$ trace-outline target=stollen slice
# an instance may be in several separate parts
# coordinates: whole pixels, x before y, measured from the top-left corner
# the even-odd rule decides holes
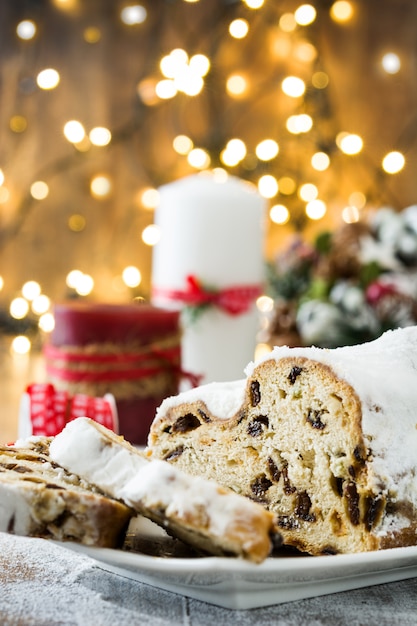
[[[95,485],[109,496],[119,499],[138,513],[165,528],[168,533],[206,553],[214,555],[233,555],[258,563],[263,561],[270,553],[273,546],[279,543],[279,535],[276,531],[273,515],[260,505],[221,486],[214,482],[188,475],[164,461],[150,461],[146,455],[114,432],[87,418],[81,417],[69,423],[53,440],[50,445],[51,458],[70,471]]]
[[[68,472],[49,458],[49,438],[35,437],[17,446],[0,446],[0,531],[23,536],[30,536],[63,541],[74,541],[91,546],[115,548],[123,544],[127,527],[134,513],[132,509],[119,501],[105,495],[87,482]]]

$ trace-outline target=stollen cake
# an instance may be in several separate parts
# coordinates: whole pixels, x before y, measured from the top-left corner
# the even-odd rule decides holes
[[[160,460],[150,461],[143,452],[134,447],[122,437],[90,419],[81,417],[70,422],[50,443],[50,454],[52,459],[67,469],[95,485],[108,495],[119,499],[138,513],[165,528],[169,533],[201,551],[214,555],[230,555],[237,556],[256,562],[261,562],[269,555],[274,544],[278,543],[280,536],[274,524],[273,515],[260,505],[229,490],[203,478],[190,476],[170,464]]]
[[[262,504],[275,515],[285,543],[312,554],[358,552],[417,544],[417,326],[387,332],[376,340],[362,345],[332,349],[279,347],[246,368],[246,379],[228,383],[211,383],[165,399],[159,408],[149,434],[147,454],[153,459],[163,459],[191,474],[211,479]]]
[[[86,482],[67,472],[51,460],[48,453],[49,439],[37,437],[16,446],[0,446],[0,531],[26,536],[32,536],[63,541],[74,541],[89,545],[104,547],[117,547],[122,545],[129,522],[133,515],[133,510],[117,500],[107,497]]]

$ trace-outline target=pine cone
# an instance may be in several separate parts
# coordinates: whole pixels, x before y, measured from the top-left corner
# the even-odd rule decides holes
[[[346,279],[358,277],[361,269],[360,250],[360,239],[364,236],[369,234],[369,228],[365,224],[358,222],[359,223],[347,224],[335,231],[332,237],[332,244],[331,249],[321,269],[322,275],[330,279],[341,278]]]
[[[267,333],[267,337],[266,342],[272,346],[280,346],[284,345],[294,347],[302,345],[301,338],[298,331],[296,323],[296,302],[291,302],[283,301],[275,303],[273,314]]]

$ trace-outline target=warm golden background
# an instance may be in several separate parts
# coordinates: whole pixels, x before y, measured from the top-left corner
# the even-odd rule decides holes
[[[145,241],[152,221],[157,186],[201,169],[219,167],[257,184],[263,175],[270,175],[278,182],[278,192],[266,190],[269,208],[281,204],[289,210],[289,221],[283,225],[269,220],[264,254],[271,259],[297,229],[308,239],[322,229],[333,229],[371,209],[388,206],[398,211],[417,201],[417,82],[416,78],[417,4],[414,0],[360,0],[345,2],[310,0],[305,14],[296,0],[244,0],[152,0],[140,3],[115,0],[16,0],[0,3],[0,225],[1,323],[6,332],[16,332],[8,307],[27,281],[36,281],[51,302],[76,293],[65,281],[69,271],[76,269],[92,278],[94,285],[86,298],[119,302],[129,301],[133,295],[149,296],[152,247]],[[166,71],[160,61],[177,48],[187,52],[189,68],[203,54],[206,70],[192,95],[179,91],[170,97],[159,96]],[[321,219],[309,219],[305,212],[308,198],[299,198],[305,183],[311,183],[325,213]],[[364,144],[357,154],[345,154],[340,148],[340,132],[358,135]],[[395,150],[405,157],[405,165],[396,173],[385,173],[382,164],[384,157]],[[296,134],[287,130],[288,119],[301,113],[310,116],[311,130]],[[266,138],[278,143],[279,153],[266,161],[256,155],[257,145]],[[294,97],[283,92],[282,83],[288,75],[304,80],[304,92]],[[240,139],[243,150],[236,165],[222,154],[230,139]],[[139,269],[142,279],[138,286],[127,287],[121,276],[128,265]],[[331,163],[323,172],[313,168],[311,158],[317,151],[327,153]],[[72,119],[83,125],[78,139],[64,135],[64,125]],[[90,133],[96,127],[107,129],[107,146],[96,146]],[[55,69],[59,81],[55,86],[41,83],[44,69]],[[104,176],[104,183],[94,191],[93,180]],[[37,316],[29,312],[28,325],[37,323]],[[203,152],[189,153],[192,146]]]

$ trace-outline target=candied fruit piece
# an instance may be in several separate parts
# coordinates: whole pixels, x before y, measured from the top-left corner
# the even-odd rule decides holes
[[[260,403],[261,399],[260,386],[259,382],[255,380],[251,382],[250,388],[251,400],[251,404],[253,407],[258,405]]]
[[[192,413],[188,413],[178,418],[172,426],[171,432],[176,433],[183,433],[194,430],[202,425],[197,417]]]
[[[288,376],[288,379],[292,385],[294,384],[297,378],[302,372],[302,368],[298,366],[294,366],[291,370]]]
[[[256,437],[262,434],[264,430],[264,428],[269,426],[269,421],[267,417],[260,415],[252,420],[247,427],[247,433],[252,436]]]

